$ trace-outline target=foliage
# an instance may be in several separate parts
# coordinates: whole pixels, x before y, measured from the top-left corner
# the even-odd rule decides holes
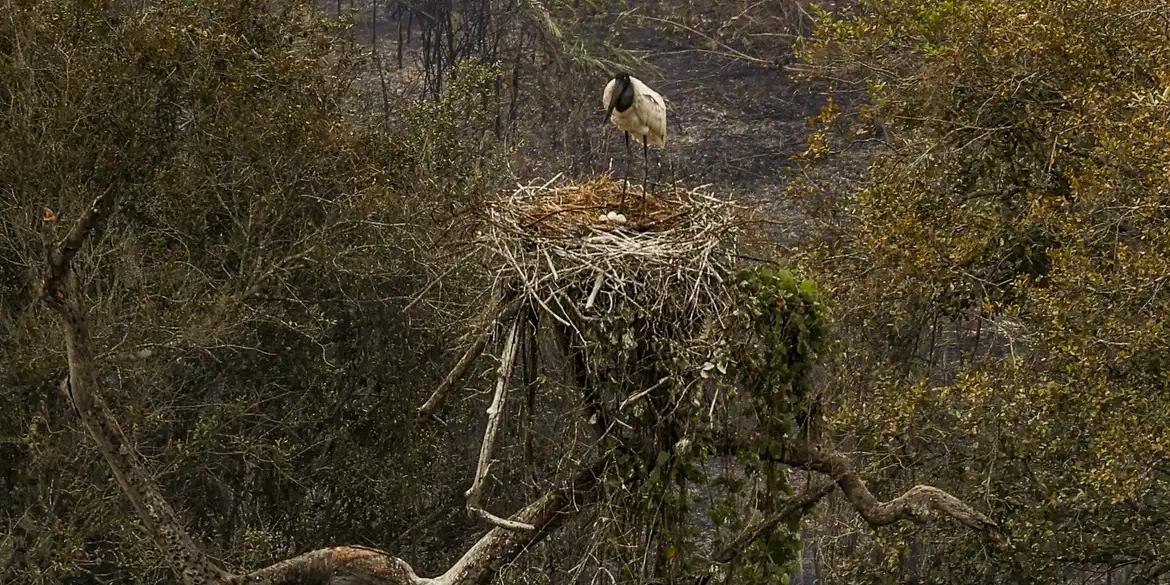
[[[783,435],[791,432],[795,417],[807,415],[812,407],[811,394],[811,372],[818,362],[826,340],[826,316],[817,294],[815,281],[807,280],[797,281],[789,271],[755,268],[741,272],[740,283],[750,301],[752,323],[762,351],[747,355],[759,358],[751,364],[749,378],[745,383],[752,389],[758,415],[772,427],[768,432],[773,435]]]
[[[165,1],[148,3],[54,0],[3,3],[0,39],[0,387],[0,577],[5,582],[56,583],[91,574],[105,582],[165,582],[169,576],[131,521],[132,513],[56,389],[64,371],[63,345],[49,313],[34,302],[46,243],[58,240],[97,194],[116,191],[120,204],[115,218],[76,261],[102,366],[101,382],[118,419],[203,541],[231,566],[252,565],[316,545],[385,541],[421,520],[457,511],[461,453],[434,452],[432,435],[407,435],[409,413],[432,369],[444,323],[430,310],[399,311],[430,276],[437,225],[499,181],[508,151],[495,143],[482,121],[461,117],[494,99],[484,88],[495,71],[471,65],[439,104],[401,103],[400,116],[386,125],[368,122],[357,83],[367,57],[306,2]],[[424,543],[448,538],[431,523],[402,548],[425,564],[449,553]],[[450,287],[429,299],[440,312],[462,298]],[[416,469],[413,474],[385,473],[386,469]],[[469,422],[455,417],[452,431]]]
[[[754,351],[744,352],[743,384],[750,389],[757,422],[763,432],[748,451],[740,453],[747,479],[758,477],[764,481],[764,489],[754,507],[761,513],[771,513],[793,494],[788,470],[776,463],[760,460],[761,452],[773,457],[779,456],[783,438],[809,431],[810,417],[815,412],[810,373],[820,360],[827,338],[828,315],[818,296],[815,281],[796,279],[790,271],[755,267],[740,271],[737,281],[743,295],[742,307],[748,308],[751,327],[754,331]],[[746,582],[787,584],[790,577],[799,571],[803,542],[800,533],[801,516],[795,514],[765,538],[751,544],[736,565]],[[740,520],[732,523],[740,530],[744,523]]]
[[[833,423],[863,450],[878,450],[901,461],[884,479],[895,486],[929,474],[989,507],[1011,537],[1008,550],[989,558],[970,541],[880,537],[836,563],[832,583],[900,577],[950,583],[1000,581],[1011,577],[1051,583],[1078,572],[1100,571],[1122,580],[1152,579],[1165,570],[1170,543],[1161,527],[1169,510],[1170,342],[1164,319],[1170,299],[1162,285],[1170,272],[1167,171],[1170,165],[1170,62],[1165,3],[1080,0],[1073,2],[900,0],[858,3],[854,11],[822,16],[816,34],[804,47],[809,76],[863,82],[868,100],[838,120],[829,151],[871,146],[868,178],[860,190],[835,194],[837,205],[822,217],[830,237],[806,252],[804,266],[830,291],[839,307],[843,344],[828,373],[834,391]],[[868,562],[871,551],[891,560],[882,567]]]

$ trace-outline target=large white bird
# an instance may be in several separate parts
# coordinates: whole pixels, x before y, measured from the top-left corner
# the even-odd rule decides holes
[[[642,141],[644,157],[644,183],[643,194],[648,176],[648,145],[664,149],[667,134],[666,121],[666,105],[662,96],[628,73],[622,72],[615,75],[606,85],[603,92],[603,105],[607,108],[606,119],[624,132],[627,150],[627,178],[630,154],[630,134]],[[623,205],[625,192],[623,189]]]

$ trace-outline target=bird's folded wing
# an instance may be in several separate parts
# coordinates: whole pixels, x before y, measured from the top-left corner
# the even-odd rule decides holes
[[[638,95],[638,97],[645,101],[650,108],[657,113],[659,111],[665,112],[666,107],[661,96],[655,93],[645,92]]]
[[[652,141],[660,145],[666,140],[666,108],[662,97],[652,92],[641,92],[636,97],[639,102],[638,109],[642,113],[640,117],[650,130],[652,137]]]

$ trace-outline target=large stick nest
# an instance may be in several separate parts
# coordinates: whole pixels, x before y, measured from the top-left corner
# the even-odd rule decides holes
[[[468,492],[468,507],[499,527],[507,522],[480,507],[481,487],[490,467],[507,391],[517,368],[531,398],[551,380],[562,379],[604,440],[585,447],[604,449],[614,477],[634,488],[606,492],[617,503],[605,514],[618,520],[609,529],[623,550],[630,534],[640,541],[645,517],[635,514],[622,520],[622,511],[638,510],[643,497],[677,484],[663,478],[683,479],[697,446],[726,424],[756,425],[770,432],[787,432],[789,416],[820,343],[814,290],[792,278],[742,265],[738,250],[753,233],[747,211],[700,188],[663,187],[645,194],[634,184],[623,197],[624,183],[605,176],[581,181],[553,180],[520,187],[490,202],[478,242],[494,277],[497,300],[485,309],[486,323],[467,352],[420,411],[427,414],[484,349],[495,331],[505,331],[489,420],[473,486]],[[553,367],[541,371],[539,346],[553,354]],[[541,346],[541,336],[559,341],[553,346]],[[613,221],[611,212],[621,212],[625,221]]]
[[[644,316],[658,315],[680,323],[719,315],[734,310],[728,277],[736,262],[737,242],[743,231],[742,209],[705,191],[702,187],[689,190],[674,186],[660,186],[655,193],[643,193],[640,185],[631,184],[622,209],[624,183],[607,175],[579,182],[558,180],[522,186],[489,205],[487,228],[481,233],[483,246],[497,256],[498,278],[506,289],[515,290],[561,323],[575,329],[595,315],[617,310],[624,305]],[[620,223],[607,217],[610,212],[621,212],[626,221]]]

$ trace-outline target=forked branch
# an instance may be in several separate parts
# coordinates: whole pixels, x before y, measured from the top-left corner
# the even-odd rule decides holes
[[[511,323],[504,345],[498,370],[495,390],[492,402],[487,410],[488,419],[472,486],[465,492],[467,509],[493,525],[513,530],[535,530],[533,525],[505,520],[492,514],[482,507],[480,503],[484,483],[491,467],[495,441],[501,426],[508,387],[517,357],[518,334],[522,318],[516,318]]]
[[[74,225],[66,237],[49,255],[49,271],[42,287],[41,297],[49,303],[64,301],[66,294],[65,288],[67,278],[71,271],[71,262],[91,233],[99,227],[111,213],[115,202],[115,197],[113,191],[108,191],[96,199]]]

